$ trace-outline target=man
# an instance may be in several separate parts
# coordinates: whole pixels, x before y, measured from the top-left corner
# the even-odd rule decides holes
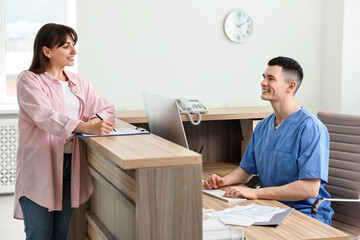
[[[225,186],[248,182],[254,174],[259,176],[261,188],[255,189],[244,187],[233,187],[226,191],[225,196],[230,197],[243,197],[249,199],[264,199],[277,200],[306,214],[311,216],[311,206],[317,198],[330,197],[330,195],[324,188],[328,178],[329,138],[327,129],[318,119],[303,108],[296,104],[294,96],[301,83],[303,76],[302,68],[295,60],[285,57],[278,57],[269,61],[268,66],[263,75],[261,99],[271,102],[274,113],[267,117],[257,124],[239,167],[233,170],[223,177],[213,174],[204,183],[204,189],[215,189]],[[318,220],[330,225],[333,212],[329,202],[324,202],[318,212]]]

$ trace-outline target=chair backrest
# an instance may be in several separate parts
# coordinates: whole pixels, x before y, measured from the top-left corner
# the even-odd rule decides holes
[[[318,117],[328,129],[330,138],[329,174],[328,183],[325,188],[330,193],[333,198],[341,198],[360,199],[360,115],[355,115],[332,113],[320,111],[318,113]],[[360,236],[360,203],[340,202],[332,202],[331,205],[335,212],[332,225],[347,232],[352,236]]]

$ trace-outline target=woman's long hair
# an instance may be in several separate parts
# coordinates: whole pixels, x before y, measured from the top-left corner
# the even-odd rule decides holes
[[[76,32],[70,27],[64,25],[52,23],[48,23],[41,27],[36,36],[34,43],[34,53],[31,65],[29,71],[37,74],[44,73],[49,62],[49,59],[44,55],[42,51],[42,47],[45,46],[51,49],[56,46],[60,47],[65,44],[67,39],[68,35],[70,35],[76,44],[78,37]]]

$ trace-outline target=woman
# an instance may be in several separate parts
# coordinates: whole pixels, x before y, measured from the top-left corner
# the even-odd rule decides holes
[[[77,41],[77,33],[71,28],[63,25],[50,23],[43,26],[38,32],[34,42],[34,54],[30,69],[19,74],[17,89],[17,95],[19,107],[19,141],[17,159],[14,217],[24,220],[26,239],[66,239],[73,208],[77,208],[89,199],[93,191],[93,186],[85,158],[80,158],[80,151],[78,139],[72,136],[76,133],[99,134],[108,134],[114,127],[114,107],[105,100],[85,79],[78,75],[64,70],[65,66],[73,66],[76,53],[75,45]],[[101,116],[104,120],[97,118],[95,114]]]

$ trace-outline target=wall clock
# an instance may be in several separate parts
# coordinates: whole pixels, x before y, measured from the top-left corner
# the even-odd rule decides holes
[[[248,39],[250,36],[253,30],[253,22],[251,18],[247,13],[240,10],[237,10],[230,12],[225,19],[224,24],[224,31],[226,35],[231,41],[236,42],[242,42]]]

